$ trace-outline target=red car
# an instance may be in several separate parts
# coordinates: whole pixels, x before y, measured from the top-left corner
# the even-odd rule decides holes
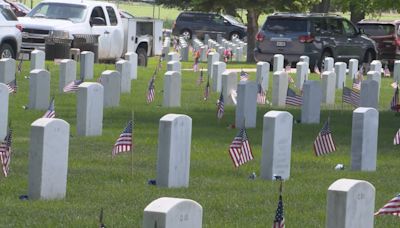
[[[357,25],[359,29],[363,30],[365,34],[375,41],[378,51],[377,58],[388,64],[391,69],[396,59],[400,59],[400,31],[399,27],[400,23],[400,20],[388,21],[365,20],[361,20]]]

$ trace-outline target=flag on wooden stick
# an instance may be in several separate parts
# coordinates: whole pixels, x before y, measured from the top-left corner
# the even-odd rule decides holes
[[[220,119],[223,117],[224,113],[224,100],[222,90],[220,96],[220,97],[218,101],[217,102],[217,118]]]
[[[396,112],[400,112],[399,95],[399,90],[398,85],[395,90],[395,92],[392,98],[390,106],[391,110]]]
[[[17,91],[17,82],[15,78],[14,80],[8,83],[7,85],[9,93],[16,93]]]
[[[229,149],[229,153],[235,167],[238,167],[251,160],[254,158],[252,152],[249,140],[248,139],[246,131],[244,127],[238,132],[231,144]]]
[[[147,103],[150,103],[154,101],[155,97],[155,78],[153,75],[152,78],[150,80],[148,88],[147,95],[146,99]]]
[[[282,196],[282,181],[280,178],[280,191],[279,195],[278,206],[276,211],[275,218],[273,224],[273,228],[285,228],[284,211]]]
[[[132,121],[133,120],[129,121],[127,125],[119,137],[114,145],[112,152],[113,157],[120,153],[124,152],[131,151],[132,147],[132,131],[133,125]]]

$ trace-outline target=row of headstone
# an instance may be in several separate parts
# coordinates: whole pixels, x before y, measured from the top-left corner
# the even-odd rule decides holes
[[[9,90],[7,85],[3,83],[0,82],[0,102],[1,106],[0,111],[0,140],[2,140],[6,137],[7,133],[8,123],[8,119],[9,99]]]
[[[189,55],[189,46],[184,37],[179,37],[180,53],[181,62],[182,61],[186,61],[184,62],[188,61]]]
[[[231,41],[229,41],[223,38],[221,38],[219,42],[217,39],[217,43],[224,49],[222,50],[228,49],[232,50],[233,54],[235,57],[235,59],[234,60],[239,62],[244,60],[244,59],[247,54],[247,43],[244,42],[237,38],[236,38]]]
[[[207,49],[208,49],[206,45],[204,45],[202,41],[196,38],[194,38],[192,42],[193,48],[195,51],[199,50],[200,52],[200,61],[203,62],[207,61]]]
[[[163,56],[167,56],[170,51],[171,39],[170,37],[165,37],[162,48],[162,54]]]

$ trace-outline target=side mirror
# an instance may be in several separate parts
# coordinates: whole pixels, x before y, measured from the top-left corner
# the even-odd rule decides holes
[[[90,23],[91,26],[101,26],[106,25],[106,23],[104,19],[100,17],[93,17],[95,18],[91,18]]]

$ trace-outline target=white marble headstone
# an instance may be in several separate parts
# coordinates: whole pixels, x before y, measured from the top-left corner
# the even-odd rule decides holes
[[[216,52],[210,52],[208,55],[207,60],[208,66],[207,70],[208,74],[210,77],[211,79],[213,75],[213,67],[212,67],[215,62],[219,61],[220,57],[218,53]]]
[[[234,105],[236,102],[236,97],[231,93],[236,93],[238,82],[237,74],[236,72],[232,72],[224,71],[226,72],[222,73],[222,92],[224,100],[224,106]]]
[[[8,88],[6,84],[0,83],[0,102],[1,106],[0,111],[0,141],[3,141],[7,134],[8,123],[8,119],[9,99],[9,92]]]
[[[174,198],[166,197],[162,197],[150,203],[144,210],[143,224],[143,228],[202,228],[202,219],[203,209],[201,205],[194,201],[189,199]]]
[[[125,60],[121,60],[117,62],[116,63],[116,70],[120,73],[121,77],[121,93],[130,93],[131,91],[131,67],[129,61]]]
[[[235,114],[235,122],[236,128],[256,128],[257,105],[256,101],[257,99],[258,85],[253,81],[243,81],[239,82],[237,92],[237,104]]]
[[[284,70],[284,56],[281,54],[275,54],[273,57],[273,72],[282,71]]]
[[[192,130],[192,120],[188,115],[174,114],[167,114],[160,119],[159,126],[158,147],[157,170],[157,175],[156,182],[157,186],[171,188],[188,187],[189,185],[190,158]]]
[[[175,71],[167,71],[164,76],[164,80],[163,107],[180,107],[181,105],[181,85],[182,81],[180,73]]]
[[[31,71],[35,69],[45,69],[45,52],[41,50],[34,50],[31,52],[31,56],[30,69]]]
[[[226,64],[227,63],[218,61],[213,64],[212,77],[213,82],[212,83],[212,88],[214,92],[221,92],[222,84],[222,74],[226,69]]]
[[[45,110],[48,108],[50,95],[50,74],[48,71],[41,69],[35,69],[30,72],[29,87],[29,102],[28,107],[31,109]]]
[[[320,113],[322,96],[322,92],[321,88],[320,83],[319,81],[311,80],[304,82],[303,89],[303,97],[301,109],[301,123],[305,123],[309,124],[314,123],[320,123]]]
[[[308,73],[309,67],[307,62],[298,62],[296,65],[296,84],[297,88],[301,89],[303,88],[303,84],[305,80],[308,80]]]
[[[361,85],[360,100],[360,107],[371,107],[377,109],[378,109],[379,105],[379,85],[377,81],[368,79],[369,80],[366,80],[362,81]]]
[[[278,72],[274,72],[273,77],[272,96],[272,104],[273,106],[277,106],[284,107],[286,104],[286,100],[288,85],[288,76],[287,72],[283,71],[276,71]]]
[[[104,89],[104,108],[111,107],[118,107],[120,102],[121,86],[121,76],[119,72],[117,71],[109,70],[105,70],[101,75],[101,84],[103,85]]]
[[[358,70],[358,66],[359,62],[357,59],[350,59],[349,62],[349,77],[352,79],[356,78]]]
[[[326,228],[374,228],[375,187],[367,181],[350,179],[339,179],[329,186],[327,200]]]
[[[261,62],[261,61],[257,63],[256,70],[256,82],[261,84],[264,89],[268,89],[269,83],[269,76],[270,64],[267,62]]]
[[[394,64],[393,79],[394,82],[400,83],[400,60],[396,60]]]
[[[69,59],[62,59],[59,66],[59,91],[62,93],[65,86],[72,81],[76,80],[77,71],[76,69],[77,65],[75,60]]]
[[[167,71],[175,71],[179,73],[181,73],[181,63],[178,61],[169,61],[167,64]]]
[[[103,118],[104,89],[104,88],[100,83],[88,82],[84,82],[79,85],[77,93],[77,107],[76,111],[77,115],[77,123],[76,121],[77,134],[81,136],[97,136],[102,134]]]
[[[80,76],[84,78],[85,80],[89,79],[93,79],[94,63],[94,53],[89,51],[82,51],[80,55]]]
[[[334,65],[335,69],[336,79],[336,88],[339,89],[343,89],[344,83],[345,83],[346,75],[346,70],[347,66],[346,63],[342,62],[336,62]]]
[[[328,104],[334,104],[335,102],[335,86],[336,76],[335,72],[331,71],[324,71],[322,74],[322,102]]]
[[[9,83],[15,79],[16,69],[16,62],[14,59],[10,58],[4,58],[0,59],[0,83],[8,84]]]
[[[324,60],[324,62],[323,67],[324,65],[323,71],[333,71],[334,69],[334,59],[331,57],[327,57]]]
[[[379,113],[376,109],[372,108],[361,107],[353,110],[352,131],[351,156],[351,166],[352,170],[365,171],[376,171],[377,149],[378,134],[379,118]]]
[[[263,128],[262,143],[261,177],[261,178],[269,180],[274,180],[275,176],[279,176],[285,180],[289,179],[290,175],[290,170],[292,135],[293,116],[289,112],[283,111],[268,111],[264,116]]]
[[[57,199],[63,199],[66,194],[68,163],[68,156],[70,132],[70,125],[64,120],[53,118],[40,118],[33,122],[31,126],[29,161],[29,178],[28,195],[29,199],[42,199],[46,200]]]
[[[138,59],[137,53],[133,52],[127,52],[125,55],[125,60],[127,60],[130,64],[130,79],[132,80],[136,80],[137,78]]]

